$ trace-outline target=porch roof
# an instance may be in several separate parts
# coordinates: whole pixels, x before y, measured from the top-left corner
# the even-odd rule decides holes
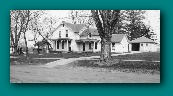
[[[53,40],[58,40],[56,41],[63,40],[73,40],[69,38],[58,38],[56,39],[50,39]]]
[[[78,39],[80,40],[76,40],[76,42],[98,42],[100,40],[94,39]]]

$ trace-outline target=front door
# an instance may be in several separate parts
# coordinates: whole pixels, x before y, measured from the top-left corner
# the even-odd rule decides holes
[[[68,48],[70,52],[71,50],[71,41],[68,41],[69,46],[68,44],[69,48]]]
[[[83,51],[85,51],[85,43],[83,43]]]

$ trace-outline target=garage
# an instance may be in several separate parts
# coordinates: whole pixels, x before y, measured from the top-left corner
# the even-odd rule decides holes
[[[132,51],[139,51],[140,49],[140,43],[132,43]]]

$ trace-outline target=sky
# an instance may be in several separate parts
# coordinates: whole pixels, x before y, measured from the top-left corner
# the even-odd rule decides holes
[[[146,11],[145,15],[144,13],[145,19],[143,20],[145,24],[151,26],[152,31],[157,35],[158,42],[160,42],[160,10],[144,10]],[[62,21],[71,22],[68,18],[69,18],[70,11],[69,13],[70,10],[57,10],[59,11],[55,10],[51,10],[48,12],[49,16],[53,16],[54,17],[58,19],[56,20],[59,20],[57,24],[61,23]]]
[[[146,11],[145,15],[144,13],[145,19],[143,20],[145,24],[151,26],[152,31],[157,35],[157,40],[158,38],[157,42],[160,43],[160,10],[144,10]],[[57,21],[56,26],[57,26],[63,21],[69,22],[70,23],[72,22],[69,16],[70,15],[70,11],[72,10],[46,10],[46,14],[42,16],[45,17],[51,17],[56,19]],[[31,32],[26,32],[28,33],[27,35],[28,39],[32,39],[33,38],[32,34],[29,33]],[[40,40],[42,40],[42,38],[37,39]]]

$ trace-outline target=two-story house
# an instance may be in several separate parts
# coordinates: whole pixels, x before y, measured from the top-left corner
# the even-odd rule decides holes
[[[56,51],[61,51],[66,52],[70,51],[77,52],[90,51],[97,52],[95,51],[100,51],[100,46],[99,41],[100,43],[100,38],[98,33],[96,29],[90,29],[85,25],[87,24],[74,24],[68,23],[63,21],[54,31],[54,32],[51,38],[49,39],[51,39],[53,43],[52,42],[53,50]]]

